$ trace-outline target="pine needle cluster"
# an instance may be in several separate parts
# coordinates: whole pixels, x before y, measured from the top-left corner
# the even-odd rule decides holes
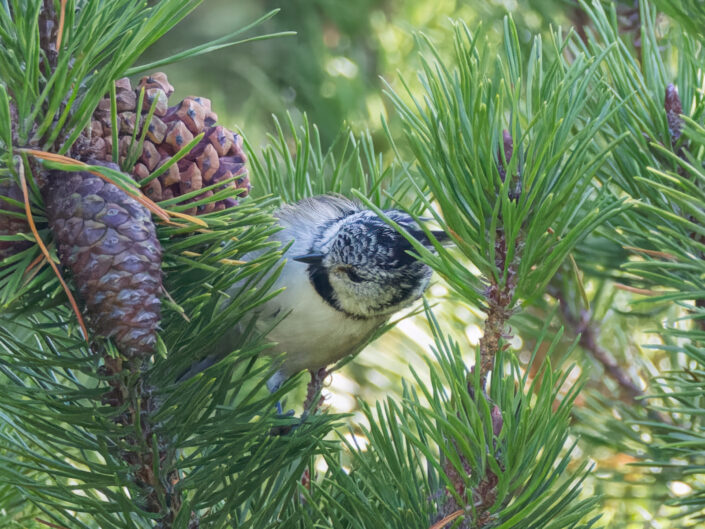
[[[447,55],[422,33],[416,36],[420,60],[418,80],[401,78],[399,91],[387,84],[386,96],[403,125],[401,135],[384,125],[392,153],[377,153],[372,134],[343,130],[331,146],[323,145],[315,124],[274,120],[274,133],[262,150],[244,141],[255,191],[235,207],[189,218],[179,200],[152,209],[161,256],[161,317],[153,348],[145,355],[126,355],[115,338],[91,335],[80,317],[82,305],[71,297],[79,277],[68,275],[46,203],[45,181],[76,170],[73,148],[117,79],[266,35],[234,40],[274,13],[221,38],[151,64],[136,65],[142,53],[197,6],[198,0],[135,1],[9,0],[0,3],[0,524],[4,527],[154,528],[533,529],[599,528],[602,504],[585,451],[597,444],[627,454],[650,474],[653,507],[675,480],[688,490],[669,499],[680,525],[696,527],[705,517],[702,446],[705,361],[705,212],[705,109],[702,7],[695,1],[640,0],[628,32],[617,6],[580,2],[584,26],[522,43],[512,17],[505,17],[499,48],[483,29],[452,22],[454,49]],[[272,213],[280,203],[328,192],[350,194],[403,232],[384,212],[398,206],[444,230],[453,244],[428,249],[406,234],[415,251],[453,291],[458,302],[472,305],[485,315],[478,347],[457,342],[427,301],[422,309],[434,336],[424,374],[410,369],[400,396],[360,405],[364,424],[351,425],[344,416],[319,410],[299,419],[276,414],[275,407],[302,379],[296,376],[271,395],[262,388],[272,369],[260,355],[270,344],[254,331],[255,307],[272,297],[283,250],[268,240],[278,228]],[[600,341],[597,315],[616,310],[615,289],[629,293],[632,310],[648,312],[656,340],[643,358],[660,360],[665,369],[639,381]],[[586,351],[622,392],[622,404],[592,395],[588,405],[580,401],[590,381],[577,350]],[[231,354],[217,364],[185,381],[178,376],[226,334],[233,337]],[[139,199],[139,187],[118,169],[93,164],[85,168]]]

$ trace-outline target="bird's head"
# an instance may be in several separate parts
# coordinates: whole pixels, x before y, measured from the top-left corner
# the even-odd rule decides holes
[[[314,286],[323,299],[335,308],[354,318],[364,319],[388,316],[410,304],[421,296],[429,284],[431,269],[408,253],[413,248],[407,239],[370,210],[357,210],[327,223],[320,229],[308,254],[293,258],[298,261],[308,263],[308,274]],[[387,216],[402,226],[423,244],[431,248],[430,241],[412,217],[400,210],[384,211]]]

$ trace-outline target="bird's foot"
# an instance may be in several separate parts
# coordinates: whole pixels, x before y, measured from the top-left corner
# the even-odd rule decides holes
[[[275,436],[287,435],[299,427],[305,421],[306,414],[303,414],[301,418],[294,418],[295,413],[293,409],[289,410],[285,413],[282,412],[281,402],[276,402],[277,414],[277,418],[283,421],[289,419],[285,423],[272,427],[270,431],[270,435]]]
[[[306,398],[304,402],[302,415],[293,423],[280,425],[272,428],[271,435],[287,435],[304,423],[309,415],[315,413],[319,410],[324,399],[320,398],[316,399],[323,387],[326,379],[330,373],[326,368],[322,368],[316,371],[310,370],[311,378],[308,385]],[[290,410],[284,414],[281,401],[275,403],[278,418],[286,419],[294,416],[294,410]]]

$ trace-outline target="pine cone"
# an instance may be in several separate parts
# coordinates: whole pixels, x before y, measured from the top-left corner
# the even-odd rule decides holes
[[[12,212],[23,212],[21,208],[4,200],[3,197],[7,197],[15,201],[22,202],[23,198],[21,190],[13,181],[5,179],[0,179],[0,210]],[[0,235],[15,235],[19,233],[29,232],[30,228],[26,220],[22,219],[0,212]],[[16,254],[32,245],[30,241],[6,241],[0,240],[0,269],[2,266],[2,260]]]
[[[213,113],[208,98],[190,97],[169,108],[166,100],[174,92],[164,73],[157,73],[141,79],[137,88],[133,90],[127,77],[116,81],[116,98],[119,130],[118,139],[119,159],[123,160],[127,157],[134,130],[138,126],[137,139],[140,134],[152,102],[156,99],[155,113],[150,122],[144,145],[137,162],[131,171],[137,181],[146,178],[167,162],[182,148],[201,132],[205,132],[203,139],[181,160],[158,178],[145,185],[142,190],[146,196],[156,202],[181,196],[223,181],[234,179],[222,186],[244,189],[240,196],[246,196],[250,188],[241,136],[221,126],[216,125],[217,115]],[[93,117],[90,129],[85,132],[83,155],[107,161],[111,160],[113,152],[109,97],[101,101]],[[185,212],[191,214],[203,214],[237,205],[237,200],[232,197],[212,203],[204,204]],[[136,114],[141,87],[145,87],[145,99],[139,119]],[[187,201],[192,202],[212,196],[220,187],[204,192]]]
[[[672,83],[667,86],[665,94],[664,105],[666,113],[669,131],[670,132],[672,145],[675,145],[681,136],[684,123],[681,114],[683,114],[682,105],[677,88]]]
[[[161,249],[149,211],[119,188],[88,172],[55,172],[50,173],[43,191],[49,223],[56,241],[61,262],[70,269],[85,307],[91,330],[104,337],[112,337],[119,350],[128,357],[151,354],[156,342],[156,330],[160,321]]]

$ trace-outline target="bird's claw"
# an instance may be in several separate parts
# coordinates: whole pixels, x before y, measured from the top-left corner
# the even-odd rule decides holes
[[[285,435],[289,434],[301,426],[304,422],[308,414],[304,412],[301,417],[296,419],[288,424],[283,424],[272,427],[270,431],[270,435],[274,436],[278,436]],[[278,418],[283,419],[293,418],[295,413],[294,410],[290,410],[283,414],[278,414]]]

